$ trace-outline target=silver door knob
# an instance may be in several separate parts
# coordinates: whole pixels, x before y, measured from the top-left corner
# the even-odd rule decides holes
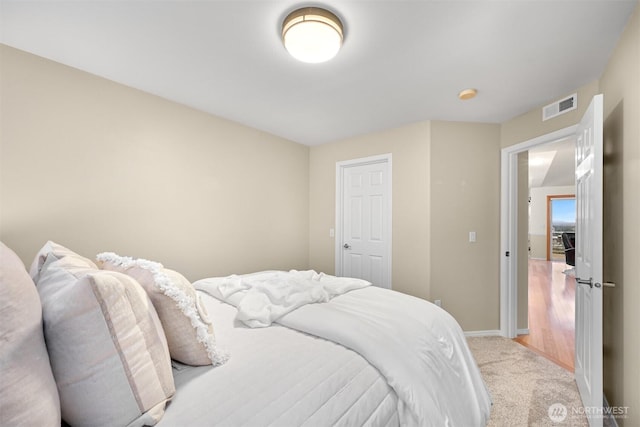
[[[343,246],[344,249],[349,249],[352,247],[347,243],[346,242]]]

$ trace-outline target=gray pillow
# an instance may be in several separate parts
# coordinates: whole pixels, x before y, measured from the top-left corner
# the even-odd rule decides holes
[[[0,241],[0,421],[0,425],[5,426],[31,425],[36,426],[60,426],[60,405],[57,388],[50,365],[42,329],[42,310],[37,290],[22,262],[12,250]]]

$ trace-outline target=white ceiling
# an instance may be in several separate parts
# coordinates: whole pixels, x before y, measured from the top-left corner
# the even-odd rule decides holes
[[[577,87],[599,78],[621,32],[637,1],[615,0],[495,1],[357,0],[302,3],[298,0],[122,1],[49,1],[0,0],[0,40],[6,44],[228,119],[308,145],[318,144],[427,119],[500,123],[574,91]],[[289,11],[308,5],[322,5],[339,15],[345,25],[345,46],[331,62],[316,65],[297,62],[287,54],[280,40],[280,24]],[[478,97],[469,101],[458,101],[457,92],[468,87],[478,88]]]
[[[565,186],[575,186],[575,158],[576,142],[575,138],[569,138],[544,145],[530,150],[528,159],[529,169],[529,188],[542,187]]]

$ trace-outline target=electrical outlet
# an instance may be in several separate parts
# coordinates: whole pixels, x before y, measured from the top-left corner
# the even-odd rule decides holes
[[[439,307],[443,306],[442,305],[442,303],[440,299],[438,299],[434,301],[435,302],[433,303]]]

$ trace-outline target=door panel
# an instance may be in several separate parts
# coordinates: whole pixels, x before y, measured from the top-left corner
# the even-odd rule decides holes
[[[353,242],[361,241],[362,237],[362,210],[363,200],[361,196],[352,196],[349,203],[350,209],[346,211],[347,215],[351,219],[349,228],[347,233],[345,234],[348,239]]]
[[[342,242],[338,248],[341,252],[342,275],[360,278],[370,281],[376,286],[390,287],[390,205],[390,182],[388,161],[349,166],[343,168],[342,204],[343,208],[342,217],[338,219],[342,225]]]
[[[597,408],[602,408],[603,398],[602,369],[602,285],[603,281],[602,262],[602,240],[603,142],[602,128],[603,110],[603,95],[597,95],[593,99],[581,122],[577,132],[576,169],[576,246],[575,254],[576,268],[576,341],[575,374],[578,387],[584,406],[590,410],[586,413],[596,413],[588,417],[591,427],[601,427],[604,421]]]
[[[376,195],[371,195],[369,200],[370,202],[370,225],[371,225],[369,237],[372,242],[375,241],[379,242],[383,240],[384,233],[383,232],[383,196],[380,194]]]
[[[362,263],[362,255],[358,254],[349,253],[346,257],[345,268],[344,276],[349,277],[363,278]]]
[[[383,283],[383,258],[378,256],[370,256],[370,271],[369,275],[371,283]]]

